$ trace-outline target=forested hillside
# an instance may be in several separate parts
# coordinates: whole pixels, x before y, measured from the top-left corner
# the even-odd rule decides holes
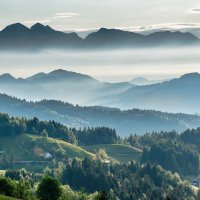
[[[116,130],[117,134],[121,136],[127,136],[134,133],[143,134],[147,132],[158,131],[168,131],[175,130],[179,132],[183,131],[189,128],[196,128],[200,126],[200,117],[196,115],[177,114],[165,113],[157,111],[151,110],[141,110],[137,109],[127,110],[124,111],[116,108],[110,108],[98,106],[86,107],[65,103],[61,101],[45,100],[38,102],[29,102],[25,100],[22,100],[5,95],[1,94],[0,97],[0,108],[1,112],[8,113],[13,116],[32,118],[36,117],[42,120],[53,120],[61,123],[66,125],[70,127],[82,128],[87,127],[102,127],[102,126],[111,128]]]
[[[148,133],[142,136],[138,135],[130,135],[129,137],[123,138],[117,135],[114,129],[104,127],[88,128],[82,129],[70,128],[54,121],[41,121],[36,118],[31,119],[10,117],[8,114],[0,114],[0,168],[8,171],[1,171],[0,176],[0,183],[7,185],[6,187],[0,187],[0,194],[20,198],[22,192],[18,187],[23,187],[24,200],[31,200],[30,196],[39,197],[38,186],[46,178],[51,177],[55,178],[63,184],[68,186],[60,186],[60,194],[64,200],[70,194],[70,200],[75,196],[84,196],[92,200],[98,200],[103,195],[104,199],[114,200],[117,198],[124,200],[149,199],[175,199],[179,195],[183,200],[194,199],[199,199],[199,192],[192,187],[189,182],[183,180],[191,176],[197,177],[200,173],[200,162],[199,139],[200,129],[186,130],[180,134],[174,131],[172,132]],[[30,171],[23,175],[18,169],[23,168]],[[5,192],[7,186],[11,188],[9,193]],[[45,175],[42,180],[42,174],[47,174]],[[73,191],[84,191],[84,193],[78,192]],[[5,176],[8,178],[2,178],[1,176]],[[35,189],[30,189],[32,185]],[[22,178],[26,175],[26,179]]]
[[[166,169],[180,174],[186,176],[191,175],[195,176],[199,176],[200,172],[200,162],[199,158],[200,154],[199,145],[200,145],[199,140],[200,128],[197,129],[187,130],[180,134],[176,132],[165,132],[148,134],[142,135],[144,136],[132,135],[124,140],[133,146],[138,148],[143,149],[143,154],[141,160],[142,163],[150,162],[153,163],[158,164],[162,166]]]

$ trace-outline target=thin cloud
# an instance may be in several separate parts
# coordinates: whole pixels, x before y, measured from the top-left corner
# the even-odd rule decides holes
[[[60,13],[56,13],[52,16],[50,16],[46,18],[38,20],[26,20],[22,22],[26,24],[42,23],[52,23],[56,20],[60,20],[58,19],[63,20],[61,19],[71,18],[79,15],[79,14],[71,12],[58,12]]]
[[[143,26],[127,27],[118,27],[119,29],[128,30],[126,31],[141,32],[146,32],[160,30],[166,30],[177,31],[193,29],[199,29],[200,27],[200,23],[171,23],[167,24],[160,24],[148,26]]]
[[[200,8],[194,8],[188,11],[191,13],[197,14],[200,13]]]
[[[73,17],[77,16],[80,14],[69,12],[60,12],[62,13],[58,13],[54,14],[53,18],[56,19],[72,18]]]

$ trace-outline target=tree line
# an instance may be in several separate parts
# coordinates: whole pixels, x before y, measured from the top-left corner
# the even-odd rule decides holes
[[[114,129],[112,129],[104,127],[88,128],[80,129],[73,128],[69,128],[65,126],[60,123],[53,121],[55,120],[49,121],[41,121],[37,118],[35,117],[31,119],[21,118],[17,118],[11,117],[7,114],[0,113],[0,137],[3,136],[14,136],[25,133],[36,135],[40,135],[44,136],[44,132],[47,136],[54,138],[63,140],[69,142],[73,144],[79,144],[83,145],[94,144],[113,144],[117,143],[118,139],[118,137]]]

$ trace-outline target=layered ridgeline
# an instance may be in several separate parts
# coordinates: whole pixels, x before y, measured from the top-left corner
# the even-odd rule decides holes
[[[23,99],[38,101],[45,99],[50,99],[59,100],[85,106],[98,105],[109,107],[116,107],[122,109],[130,109],[134,108],[145,109],[158,110],[166,112],[183,113],[190,113],[192,114],[200,112],[199,100],[200,96],[199,90],[200,84],[200,75],[197,73],[186,74],[178,78],[158,83],[150,84],[146,81],[140,78],[140,82],[138,86],[133,84],[134,80],[116,83],[108,83],[99,81],[92,77],[87,75],[59,69],[48,73],[39,73],[25,79],[19,78],[17,79],[9,74],[4,74],[0,76],[0,93],[3,93]],[[142,80],[144,85],[140,85]]]
[[[199,39],[190,33],[174,32],[167,31],[152,33],[148,35],[144,35],[136,33],[114,29],[110,29],[102,28],[96,32],[90,34],[84,39],[80,38],[76,33],[66,33],[59,31],[57,31],[48,26],[43,25],[38,23],[29,28],[19,23],[10,25],[3,29],[0,33],[0,49],[5,50],[13,50],[17,49],[18,51],[24,49],[36,50],[46,48],[65,48],[63,49],[72,48],[117,48],[126,47],[124,48],[141,47],[169,46],[198,45],[199,43]]]
[[[36,117],[43,120],[53,120],[64,124],[70,127],[82,128],[87,127],[93,127],[102,126],[111,128],[116,130],[117,134],[121,136],[125,136],[129,135],[133,133],[143,134],[147,132],[158,131],[168,131],[175,130],[179,132],[184,130],[188,128],[195,128],[200,126],[200,117],[196,115],[179,114],[165,113],[157,111],[149,110],[138,110],[140,109],[124,110],[125,111],[115,108],[111,108],[98,106],[84,107],[67,103],[61,101],[49,100],[45,100],[37,102],[29,102],[25,100],[22,100],[2,94],[0,96],[0,108],[1,112],[8,113],[14,116],[22,117],[22,116],[30,118]]]

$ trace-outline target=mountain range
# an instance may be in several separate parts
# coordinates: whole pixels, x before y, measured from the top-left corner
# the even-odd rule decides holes
[[[116,107],[122,109],[131,109],[135,108],[152,110],[159,110],[164,112],[183,113],[200,113],[200,107],[199,103],[200,95],[199,91],[200,85],[200,74],[194,73],[186,74],[178,78],[157,83],[144,85],[134,85],[131,81],[115,83],[102,82],[88,75],[58,69],[49,73],[39,73],[27,78],[15,78],[9,74],[4,74],[0,76],[0,93],[6,94],[20,98],[35,101],[39,101],[43,99],[56,100],[60,100],[84,106],[92,106],[99,105],[109,107]]]
[[[149,85],[157,83],[164,82],[164,80],[150,80],[146,78],[142,77],[138,77],[131,79],[130,82],[131,83],[135,85],[141,86],[144,85]]]
[[[15,23],[17,24],[12,24],[4,28],[0,33],[0,50],[20,50],[24,49],[37,50],[45,48],[59,48],[63,49],[72,48],[117,48],[122,47],[126,48],[139,47],[165,46],[188,45],[195,45],[199,44],[200,40],[195,36],[190,33],[164,31],[152,33],[148,35],[144,35],[132,32],[125,31],[116,29],[110,29],[102,28],[95,32],[91,33],[84,39],[79,37],[75,32],[69,33],[54,30],[50,26],[37,23],[30,28],[27,27],[20,23]]]

